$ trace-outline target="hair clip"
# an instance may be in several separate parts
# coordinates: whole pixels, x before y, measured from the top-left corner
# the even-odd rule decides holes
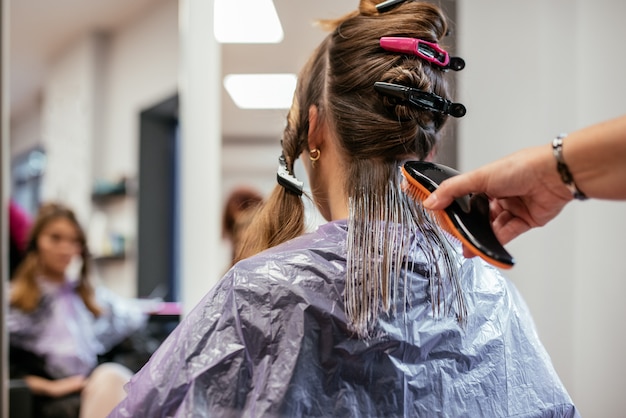
[[[303,192],[303,182],[299,181],[294,175],[290,174],[287,168],[287,164],[283,153],[279,158],[279,165],[277,173],[277,180],[280,185],[289,191],[299,196],[301,196]]]
[[[377,10],[379,13],[383,13],[389,10],[399,4],[403,3],[408,0],[387,0],[381,3],[380,3],[375,6]]]
[[[446,70],[451,69],[455,71],[461,71],[465,66],[465,61],[459,57],[450,57],[447,51],[441,48],[438,44],[415,38],[399,37],[381,37],[379,43],[383,49],[390,51],[411,54],[415,55]]]
[[[450,115],[457,118],[462,117],[466,114],[466,109],[464,105],[460,103],[454,103],[433,93],[429,93],[413,88],[401,85],[383,82],[376,82],[373,87],[379,92],[388,96],[407,101],[419,107],[430,110]]]

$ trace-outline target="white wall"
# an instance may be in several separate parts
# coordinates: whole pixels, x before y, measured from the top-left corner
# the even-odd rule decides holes
[[[96,163],[96,173],[101,176],[129,175],[136,176],[138,168],[139,113],[178,92],[178,62],[179,58],[178,25],[178,1],[164,0],[157,3],[155,8],[115,33],[110,38],[104,66],[105,76],[103,88],[104,112],[102,120],[102,139],[98,147],[99,157]]]
[[[622,20],[626,13],[626,3],[610,0],[533,0],[521,1],[474,0],[458,2],[458,52],[467,62],[467,67],[460,75],[460,101],[468,107],[468,114],[459,124],[459,165],[463,172],[524,147],[548,143],[559,132],[570,132],[584,126],[626,113],[626,87],[621,70],[626,64],[626,50],[623,46],[626,30]],[[582,413],[589,416],[621,416],[623,407],[621,378],[626,372],[626,365],[621,359],[626,347],[626,334],[622,331],[626,308],[622,301],[626,288],[626,269],[622,260],[626,227],[626,203],[589,201],[571,203],[558,218],[546,227],[532,231],[507,246],[519,263],[505,274],[514,281],[528,302],[543,341],[551,356],[559,374]]]
[[[98,49],[98,39],[94,36],[87,36],[74,43],[67,53],[57,59],[50,67],[47,73],[42,95],[42,127],[41,139],[47,155],[46,174],[43,178],[41,197],[43,201],[54,200],[62,201],[70,205],[75,211],[79,219],[84,223],[89,219],[91,207],[90,197],[91,185],[92,148],[94,141],[94,119],[96,115],[96,57]]]
[[[102,114],[97,122],[98,130],[93,171],[95,178],[114,179],[125,176],[135,180],[138,174],[139,148],[139,116],[140,112],[176,94],[178,89],[179,38],[178,33],[178,1],[162,0],[155,3],[155,7],[109,36],[106,48],[103,52],[101,73],[102,81],[100,87]],[[107,216],[110,229],[127,235],[131,244],[131,255],[123,262],[98,263],[99,273],[108,286],[123,295],[135,296],[137,266],[133,248],[137,234],[137,197],[131,196],[100,208]]]
[[[10,124],[10,136],[9,134],[10,154],[11,158],[22,154],[40,145],[41,145],[41,103],[38,101],[33,101],[33,103],[21,114],[11,119]]]

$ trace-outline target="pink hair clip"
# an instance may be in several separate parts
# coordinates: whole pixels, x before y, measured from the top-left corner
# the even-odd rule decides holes
[[[462,70],[465,65],[464,60],[458,57],[452,57],[436,43],[429,42],[421,39],[401,37],[382,37],[380,40],[380,46],[384,49],[389,51],[410,54],[417,56],[446,70],[449,69],[456,71]]]

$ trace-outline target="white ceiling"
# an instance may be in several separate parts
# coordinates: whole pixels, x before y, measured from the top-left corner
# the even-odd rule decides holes
[[[93,31],[112,31],[136,17],[156,0],[59,0],[50,1],[42,0],[9,0],[10,48],[10,102],[12,112],[19,112],[21,108],[28,105],[38,91],[48,63],[71,42],[83,35]]]
[[[91,31],[113,31],[131,21],[156,2],[172,0],[10,0],[10,66],[11,106],[12,112],[18,112],[35,100],[46,69],[46,64],[60,51],[75,39]],[[236,73],[252,73],[297,72],[313,49],[321,40],[325,34],[321,29],[314,27],[313,22],[319,18],[337,17],[357,7],[357,0],[317,0],[313,1],[291,0],[274,0],[285,34],[284,40],[281,44],[223,45],[222,52],[223,74]],[[242,138],[275,139],[283,130],[286,110],[239,110],[224,91],[223,96],[223,135],[228,138]]]
[[[359,0],[317,0],[313,1],[295,0],[273,0],[285,33],[283,42],[279,44],[258,44],[254,45],[226,44],[222,47],[222,68],[224,74],[245,72],[254,73],[297,73],[313,50],[321,41],[326,33],[313,25],[316,19],[338,17],[356,8]],[[256,137],[263,140],[268,134],[276,138],[282,133],[285,123],[286,110],[242,110],[237,108],[227,95],[223,92],[223,131],[225,137]]]

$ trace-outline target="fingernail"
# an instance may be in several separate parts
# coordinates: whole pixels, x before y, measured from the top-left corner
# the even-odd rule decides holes
[[[437,196],[435,194],[431,194],[423,201],[423,205],[427,208],[430,208],[436,204],[437,200]]]

